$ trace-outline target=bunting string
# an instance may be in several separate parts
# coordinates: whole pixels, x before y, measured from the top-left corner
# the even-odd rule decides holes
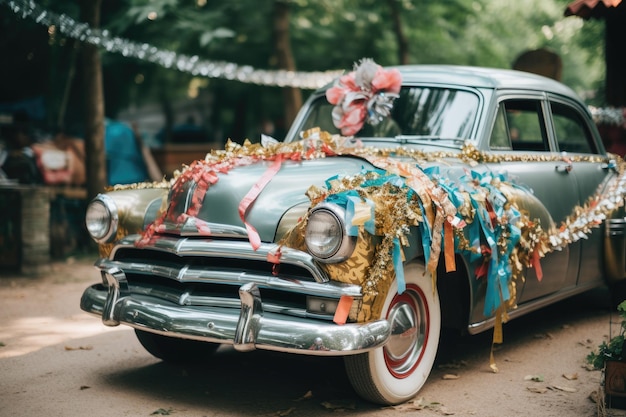
[[[5,5],[16,15],[23,19],[31,19],[38,23],[47,27],[53,27],[60,33],[70,38],[94,45],[108,52],[157,64],[165,68],[172,69],[197,76],[230,80],[256,85],[299,88],[304,89],[316,89],[323,86],[342,74],[344,71],[305,72],[282,70],[268,70],[256,69],[251,66],[227,62],[202,59],[196,55],[187,55],[168,50],[164,50],[146,43],[138,43],[112,35],[109,31],[90,27],[87,23],[79,22],[65,14],[59,14],[48,10],[31,0],[0,0],[0,5]]]

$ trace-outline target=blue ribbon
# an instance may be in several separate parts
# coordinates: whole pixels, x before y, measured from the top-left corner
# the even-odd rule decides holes
[[[402,294],[406,289],[406,285],[403,267],[402,255],[402,251],[400,243],[397,237],[393,241],[393,262],[396,276],[397,288],[398,294]]]
[[[346,210],[346,218],[344,220],[348,226],[348,236],[358,236],[358,225],[351,225],[355,214],[355,206],[363,202],[365,202],[370,207],[370,219],[364,223],[364,227],[370,234],[375,235],[375,206],[374,202],[368,199],[364,199],[354,190],[348,190],[343,192],[329,195],[326,199],[326,201],[342,207]]]
[[[494,179],[507,182],[521,189],[527,190],[508,181],[505,173],[494,174],[488,171],[483,173],[472,171],[468,175],[464,175],[455,183],[448,179],[439,177],[439,166],[434,166],[422,171],[446,191],[451,202],[458,209],[466,202],[462,190],[467,190],[471,205],[475,211],[474,221],[464,227],[463,232],[473,248],[481,248],[481,242],[485,242],[489,247],[491,252],[487,275],[487,283],[484,313],[487,317],[493,315],[510,296],[508,284],[512,274],[510,256],[521,237],[521,230],[515,225],[520,216],[520,212],[513,207],[505,209],[507,198],[493,183]],[[347,190],[343,192],[329,195],[326,200],[346,208],[346,223],[351,225],[357,205],[366,202],[371,209],[371,218],[363,225],[370,234],[375,234],[375,207],[371,200],[362,198],[355,190]],[[393,240],[392,257],[399,293],[405,292],[406,288],[402,258],[402,250],[400,241],[396,236]],[[377,169],[378,177],[361,183],[362,187],[391,185],[401,188],[407,187],[403,177]],[[432,228],[425,215],[423,221],[418,223],[426,264],[431,256]],[[488,209],[483,201],[485,197],[498,219],[509,218],[508,224],[499,224],[494,228]],[[508,232],[507,243],[503,253],[499,252],[498,242],[503,231]],[[466,255],[472,263],[484,257],[479,251],[469,251]],[[358,236],[358,226],[351,226],[348,231],[351,236]],[[331,183],[339,179],[339,175],[326,180],[327,188],[332,189]],[[418,198],[417,202],[422,213],[426,213],[423,201]],[[415,190],[409,189],[406,197],[410,199],[415,195]],[[365,169],[361,173],[368,173]]]

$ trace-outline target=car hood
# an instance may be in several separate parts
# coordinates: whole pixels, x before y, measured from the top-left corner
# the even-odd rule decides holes
[[[168,197],[168,215],[164,216],[165,228],[161,231],[190,235],[214,235],[218,234],[243,236],[247,234],[242,215],[243,210],[245,222],[256,229],[262,242],[272,242],[281,236],[277,229],[291,228],[302,214],[312,205],[306,191],[313,186],[324,187],[329,178],[354,175],[364,171],[377,169],[376,164],[356,155],[343,155],[296,161],[284,160],[276,173],[269,173],[274,161],[264,159],[247,165],[241,165],[218,174],[206,189],[206,193],[198,193],[203,187],[196,176],[187,176],[183,182],[179,176]],[[439,171],[434,175],[453,183],[470,171],[480,174],[490,170],[487,164],[474,163],[470,165],[455,156],[427,162],[422,161],[418,164],[423,170],[437,165]],[[532,192],[524,187],[509,187],[509,198],[514,199],[518,206],[531,214],[533,218],[539,218],[549,229],[554,223],[550,214]],[[297,207],[289,216],[289,221],[281,222],[286,212]],[[414,159],[407,158],[404,162],[416,163]],[[263,179],[270,180],[262,187]],[[176,193],[177,188],[186,191]],[[202,221],[207,223],[203,229]]]
[[[313,185],[323,187],[329,177],[355,174],[364,169],[371,170],[374,166],[364,159],[353,156],[338,156],[317,159],[297,161],[283,161],[277,173],[269,175],[270,181],[262,189],[256,198],[252,199],[245,213],[245,220],[257,230],[262,241],[270,242],[275,239],[277,226],[286,210],[298,205],[309,206],[310,201],[305,192]],[[264,160],[249,165],[241,166],[218,175],[217,181],[210,185],[194,218],[209,223],[209,229],[212,225],[226,225],[241,228],[245,227],[240,215],[240,204],[267,173],[273,162]],[[177,194],[171,191],[168,204],[172,207],[180,207],[179,212],[193,204],[194,195],[200,187],[193,180],[185,185],[186,192]],[[170,227],[175,220],[181,218],[177,216],[169,216]]]

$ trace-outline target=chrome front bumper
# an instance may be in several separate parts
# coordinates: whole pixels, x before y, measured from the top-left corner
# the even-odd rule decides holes
[[[111,269],[104,275],[107,284],[97,284],[87,288],[83,294],[80,305],[82,310],[100,316],[105,325],[112,326],[123,324],[142,330],[169,336],[223,344],[232,344],[236,350],[245,351],[260,349],[301,354],[337,356],[362,353],[382,346],[388,341],[391,331],[389,321],[383,320],[366,323],[340,325],[315,319],[300,318],[282,314],[264,312],[258,287],[253,283],[243,284],[239,290],[241,308],[186,306],[143,295],[128,294],[124,289],[125,284],[124,273],[120,270]]]

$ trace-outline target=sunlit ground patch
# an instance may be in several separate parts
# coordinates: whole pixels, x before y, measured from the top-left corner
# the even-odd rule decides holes
[[[132,331],[126,327],[109,328],[102,326],[101,321],[85,314],[77,314],[72,316],[61,318],[49,316],[39,316],[11,319],[5,321],[0,329],[0,359],[28,354],[53,345],[63,345],[67,350],[80,349],[89,350],[89,346],[81,344],[77,340],[112,331]]]

